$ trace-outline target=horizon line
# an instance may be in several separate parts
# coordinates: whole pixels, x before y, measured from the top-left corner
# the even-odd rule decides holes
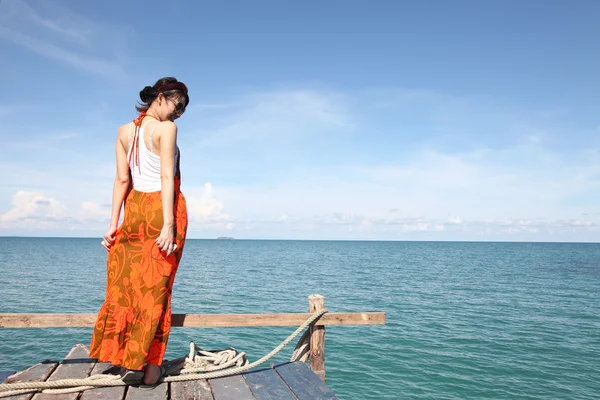
[[[496,240],[436,240],[392,239],[304,239],[282,238],[237,238],[233,237],[189,238],[185,240],[193,240],[232,241],[312,241],[335,242],[408,242],[431,243],[511,243],[534,244],[600,244],[600,241],[542,241]],[[31,239],[99,239],[94,236],[26,236],[8,235],[0,235],[0,239],[8,238]]]

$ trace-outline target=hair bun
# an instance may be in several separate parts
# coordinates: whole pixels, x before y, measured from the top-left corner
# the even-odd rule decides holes
[[[145,103],[149,103],[154,98],[156,94],[154,92],[153,88],[150,86],[146,86],[140,93],[140,99]]]

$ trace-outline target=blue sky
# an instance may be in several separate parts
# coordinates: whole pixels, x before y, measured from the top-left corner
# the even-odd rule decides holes
[[[107,227],[114,173],[114,142],[118,126],[134,118],[139,90],[164,76],[174,76],[189,85],[191,104],[178,122],[184,186],[190,212],[190,238],[232,237],[275,239],[546,241],[598,241],[600,230],[600,81],[600,3],[593,1],[376,1],[318,1],[118,2],[0,0],[1,95],[0,100],[0,235],[101,237]]]

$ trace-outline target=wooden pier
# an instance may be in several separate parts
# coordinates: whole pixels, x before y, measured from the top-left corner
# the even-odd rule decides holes
[[[189,400],[259,400],[338,399],[325,383],[325,370],[324,349],[326,325],[385,324],[385,312],[363,312],[358,313],[327,313],[308,328],[309,345],[299,361],[275,364],[220,378],[178,382],[164,382],[150,390],[133,386],[116,386],[90,389],[80,392],[64,394],[30,393],[6,397],[12,400],[97,400],[105,399],[130,400]],[[108,368],[109,364],[90,359],[87,346],[79,344],[74,346],[62,362],[54,361],[43,361],[21,372],[9,371],[0,371],[0,383],[39,382],[48,382],[65,379],[82,379],[99,374]],[[173,326],[219,327],[230,326],[298,326],[305,322],[311,314],[300,313],[296,314],[233,314],[203,315],[173,314]],[[92,327],[96,317],[92,314],[0,314],[0,328],[71,327]],[[324,296],[310,295],[309,300],[309,311],[313,313],[324,309]],[[163,363],[168,375],[177,375],[182,363],[181,359]]]
[[[281,363],[265,368],[250,371],[235,375],[214,379],[179,382],[162,383],[151,390],[146,390],[133,386],[124,386],[89,389],[81,393],[58,394],[32,393],[6,397],[11,400],[122,400],[257,400],[334,399],[338,398],[317,375],[313,373],[305,363],[299,361],[294,363]],[[52,381],[62,379],[83,379],[91,375],[101,373],[109,367],[109,363],[99,363],[94,359],[88,358],[88,348],[84,345],[75,345],[61,363],[48,361],[34,365],[26,370],[8,377],[3,383]]]

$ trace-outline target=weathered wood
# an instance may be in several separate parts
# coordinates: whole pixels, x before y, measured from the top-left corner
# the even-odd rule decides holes
[[[197,380],[195,381],[191,381],[173,382],[169,383],[169,391],[170,395],[169,399],[174,400],[213,400],[209,384],[206,380]],[[185,368],[185,357],[169,360],[164,360],[162,365],[166,370],[166,375],[177,375],[181,369]]]
[[[174,382],[170,383],[170,400],[213,400],[213,396],[207,380],[195,380],[197,381]]]
[[[247,372],[242,375],[257,400],[297,400],[297,397],[293,394],[279,375],[272,369],[268,368],[259,370]]]
[[[324,326],[310,325],[310,369],[324,381],[326,380],[325,369],[324,355],[325,345],[325,330]],[[324,309],[324,297],[320,295],[311,295],[308,297],[309,303],[309,312],[314,313]]]
[[[12,370],[14,371],[0,371],[0,383],[2,383],[9,377],[17,372],[17,371]]]
[[[125,386],[119,386],[117,387],[106,387],[90,389],[83,392],[79,400],[103,400],[110,399],[119,400],[123,398],[126,390]],[[89,375],[102,374],[105,370],[109,368],[111,364],[107,362],[97,362]]]
[[[162,383],[151,389],[144,389],[137,387],[133,386],[129,386],[126,395],[125,400],[167,400],[168,390],[168,383]]]
[[[280,375],[287,385],[294,393],[299,400],[325,400],[338,399],[334,392],[329,388],[325,384],[320,378],[311,371],[305,363],[299,362],[293,363],[283,363],[275,366],[275,371]]]
[[[94,327],[95,325],[97,314],[26,314],[16,313],[2,313],[0,316],[0,328],[36,328],[61,327]]]
[[[260,326],[299,326],[309,318],[311,314],[307,313],[290,313],[286,314],[172,314],[172,327],[237,327]],[[0,313],[0,328],[51,328],[74,327],[94,327],[96,319],[96,314],[26,314]],[[326,313],[316,324],[317,326],[342,325],[368,325],[385,324],[386,316],[384,312],[356,312],[354,313]]]
[[[240,374],[231,376],[209,380],[214,400],[256,400],[245,380]]]
[[[13,375],[6,379],[4,383],[33,382],[43,382],[49,377],[58,365],[58,362],[44,361],[46,362],[39,363],[25,370]],[[33,392],[16,396],[7,397],[7,399],[14,400],[29,400],[36,394]]]
[[[54,371],[46,381],[52,381],[64,379],[83,379],[88,377],[97,360],[89,358],[89,351],[86,345],[80,344],[76,344],[70,351],[63,361]],[[32,400],[76,400],[79,396],[79,392],[74,393],[56,394],[39,393],[34,396]]]

